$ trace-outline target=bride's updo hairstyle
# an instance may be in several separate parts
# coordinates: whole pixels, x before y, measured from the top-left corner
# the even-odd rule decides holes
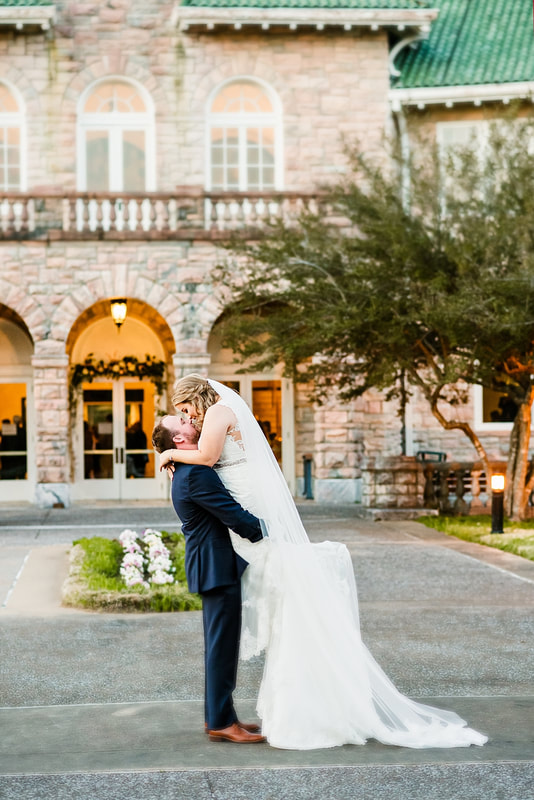
[[[172,400],[173,405],[178,408],[180,404],[189,404],[193,405],[199,416],[197,420],[191,420],[195,427],[201,428],[204,415],[207,409],[219,400],[219,396],[207,380],[199,374],[191,373],[178,380],[175,385]]]

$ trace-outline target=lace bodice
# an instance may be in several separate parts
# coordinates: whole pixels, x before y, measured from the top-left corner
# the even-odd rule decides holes
[[[220,456],[213,468],[217,470],[227,467],[246,463],[247,459],[245,453],[244,446],[238,423],[226,433],[222,451]]]

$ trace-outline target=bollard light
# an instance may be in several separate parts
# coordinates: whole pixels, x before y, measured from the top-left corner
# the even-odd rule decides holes
[[[505,477],[503,474],[493,474],[491,478],[492,504],[492,522],[491,533],[503,533],[504,509],[504,499]]]

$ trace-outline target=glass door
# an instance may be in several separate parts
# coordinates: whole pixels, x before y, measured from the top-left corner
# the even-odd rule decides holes
[[[0,386],[0,500],[32,501],[29,483],[34,483],[34,459],[28,457],[28,445],[31,439],[28,433],[28,382],[24,380],[1,381]]]
[[[152,431],[156,414],[156,399],[154,383],[146,381],[123,381],[120,403],[121,434],[120,447],[124,455],[123,461],[121,455],[121,497],[127,499],[148,498],[160,495],[154,493],[161,484],[167,485],[160,474],[151,442]]]
[[[264,433],[292,491],[295,491],[295,457],[293,437],[294,426],[293,419],[293,386],[290,380],[284,379],[268,379],[263,375],[234,375],[230,378],[220,377],[221,382],[238,392],[248,404]]]
[[[83,383],[82,431],[78,438],[78,477],[75,494],[78,499],[88,498],[111,499],[153,499],[167,497],[168,487],[159,472],[151,444],[151,435],[155,417],[156,407],[155,387],[150,381],[120,379],[119,381]]]

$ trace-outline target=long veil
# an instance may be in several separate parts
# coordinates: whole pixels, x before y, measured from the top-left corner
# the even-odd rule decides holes
[[[209,379],[209,383],[219,395],[223,404],[231,408],[237,418],[247,458],[247,466],[251,484],[254,488],[255,508],[256,515],[263,519],[267,527],[272,542],[282,541],[295,544],[305,543],[309,541],[288,486],[265,436],[248,405],[241,396],[225,385],[215,380]]]
[[[210,384],[236,416],[247,457],[247,482],[252,488],[253,512],[265,521],[269,534],[262,560],[250,564],[244,574],[243,632],[241,657],[246,659],[266,648],[266,663],[258,703],[258,711],[270,744],[283,748],[304,749],[335,746],[346,743],[363,744],[368,737],[384,743],[417,748],[466,746],[485,743],[487,737],[468,727],[456,713],[420,704],[401,694],[383,671],[361,640],[356,582],[351,558],[346,546],[334,542],[310,543],[287,484],[265,437],[247,404],[238,394],[220,382],[209,379]]]

